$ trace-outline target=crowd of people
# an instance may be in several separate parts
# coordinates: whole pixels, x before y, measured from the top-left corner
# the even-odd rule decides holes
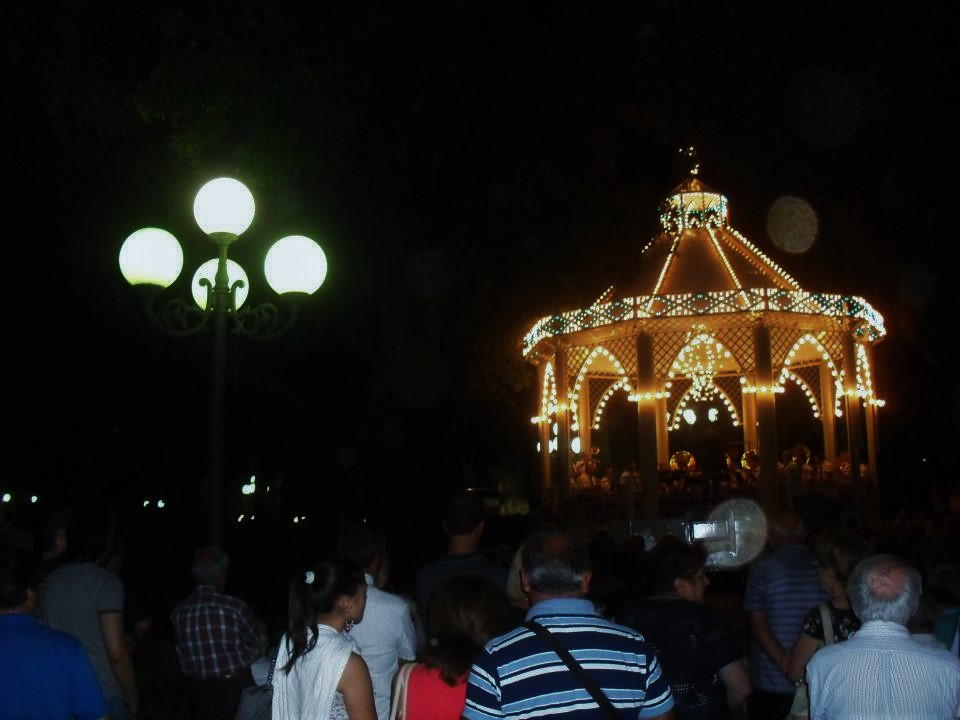
[[[960,566],[960,489],[950,494],[935,525],[903,515],[873,534],[862,528],[811,525],[796,511],[785,507],[768,518],[766,549],[742,569],[739,610],[746,621],[743,635],[712,601],[707,547],[667,533],[646,548],[641,536],[614,537],[608,528],[576,517],[544,516],[513,546],[493,552],[485,542],[488,511],[480,496],[468,490],[452,493],[438,521],[447,539],[444,553],[417,568],[409,589],[391,583],[391,560],[405,549],[389,546],[386,533],[369,521],[343,522],[334,542],[291,574],[283,627],[272,627],[247,601],[231,592],[231,559],[223,546],[203,545],[192,553],[193,590],[171,605],[167,618],[152,618],[154,627],[168,620],[185,698],[180,718],[234,720],[243,690],[269,681],[277,720],[446,720],[524,717],[784,720],[801,697],[810,718],[956,718],[960,708]],[[49,549],[44,558],[20,538],[0,544],[0,720],[33,718],[90,720],[158,717],[142,702],[135,658],[143,620],[126,612],[127,587],[116,564],[118,533],[107,512],[77,507],[49,527]]]
[[[736,458],[722,449],[706,456],[683,450],[673,453],[669,462],[660,464],[656,487],[663,516],[679,516],[693,509],[708,507],[730,497],[746,497],[759,500],[761,494],[760,455],[756,450],[746,450]],[[824,459],[822,452],[812,452],[804,443],[797,443],[781,453],[777,466],[778,481],[782,505],[806,513],[812,510],[836,523],[852,506],[852,469],[849,451],[841,451],[834,461]],[[619,463],[603,461],[597,447],[590,452],[576,455],[571,463],[568,482],[568,499],[564,511],[590,515],[597,518],[635,516],[645,490],[633,461]],[[877,501],[868,466],[862,462],[859,468],[868,503]]]

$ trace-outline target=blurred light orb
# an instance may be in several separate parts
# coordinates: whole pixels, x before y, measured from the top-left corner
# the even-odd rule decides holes
[[[324,250],[313,240],[303,235],[290,235],[275,242],[266,255],[264,268],[267,282],[274,291],[281,295],[290,292],[300,292],[312,295],[324,282],[328,267]]]
[[[200,266],[195,273],[191,285],[191,291],[196,304],[203,310],[207,310],[207,302],[208,288],[200,284],[201,279],[207,279],[213,286],[218,266],[218,259],[211,259]],[[228,259],[226,260],[228,283],[231,288],[238,280],[243,282],[235,291],[235,309],[239,309],[246,300],[249,290],[249,282],[245,270],[235,261]]]
[[[169,287],[179,276],[184,264],[183,252],[179,241],[168,231],[153,227],[141,228],[129,235],[122,245],[119,256],[120,269],[125,279],[132,285],[156,285],[163,288]]]
[[[767,234],[778,247],[787,252],[794,254],[801,254],[809,250],[816,241],[819,227],[817,215],[811,206],[799,197],[785,196],[775,201],[768,211],[766,222]]]
[[[194,202],[194,216],[201,229],[207,234],[222,233],[238,236],[251,226],[255,212],[254,198],[248,188],[238,180],[222,177],[207,182],[198,192]]]

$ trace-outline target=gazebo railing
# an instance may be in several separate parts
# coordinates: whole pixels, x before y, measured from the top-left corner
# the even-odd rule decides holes
[[[756,288],[751,289],[671,295],[656,295],[640,296],[596,304],[591,307],[545,317],[538,320],[524,338],[522,345],[524,357],[528,355],[540,341],[548,338],[593,329],[631,320],[699,316],[727,313],[762,312],[798,313],[861,320],[859,331],[873,341],[886,335],[882,316],[863,298],[853,296],[788,290],[776,288]]]

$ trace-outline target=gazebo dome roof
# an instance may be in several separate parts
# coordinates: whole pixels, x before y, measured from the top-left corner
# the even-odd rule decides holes
[[[709,188],[696,177],[690,177],[674,189],[660,207],[662,230],[644,249],[635,280],[627,287],[614,289],[613,297],[737,291],[756,288],[775,288],[794,291],[801,289],[796,281],[748,240],[728,224],[727,198]]]
[[[783,324],[817,333],[843,326],[852,328],[855,335],[864,342],[875,343],[885,335],[883,318],[861,297],[804,291],[790,275],[728,223],[727,198],[699,181],[695,167],[688,178],[675,188],[660,206],[661,231],[647,244],[631,280],[623,285],[611,285],[588,306],[539,318],[521,340],[523,354],[535,363],[554,352],[558,341],[563,345],[583,345],[621,335],[636,334],[641,327],[649,331],[676,329],[678,323],[722,323],[739,314],[768,325]]]

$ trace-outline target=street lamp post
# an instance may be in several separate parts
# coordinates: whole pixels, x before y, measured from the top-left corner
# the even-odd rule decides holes
[[[223,544],[223,489],[226,347],[229,330],[257,340],[272,340],[286,332],[296,319],[300,301],[317,290],[323,283],[328,269],[325,254],[316,242],[302,235],[287,236],[275,242],[266,255],[264,268],[268,284],[285,300],[283,308],[268,302],[252,307],[243,307],[248,291],[248,281],[243,267],[227,257],[229,248],[252,223],[255,208],[253,196],[243,184],[232,178],[219,178],[206,183],[198,192],[194,204],[194,215],[198,224],[217,248],[217,257],[202,264],[195,272],[191,286],[195,305],[175,297],[160,305],[160,293],[177,279],[183,267],[183,251],[177,239],[165,230],[153,227],[140,229],[128,236],[120,250],[120,269],[127,282],[144,292],[149,316],[161,333],[182,339],[212,328],[213,342],[209,461],[210,491],[210,541],[215,544]]]

